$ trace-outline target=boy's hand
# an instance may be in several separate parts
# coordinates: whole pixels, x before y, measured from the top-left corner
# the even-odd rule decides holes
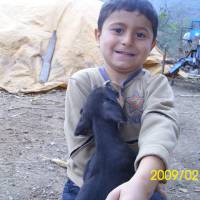
[[[107,200],[143,200],[149,200],[148,188],[146,186],[145,182],[142,180],[136,177],[134,177],[129,181],[124,183],[116,188],[110,192],[106,199]]]
[[[153,194],[153,193],[158,185],[158,181],[151,181],[150,179],[151,175],[151,171],[154,169],[158,170],[159,169],[165,169],[164,164],[158,157],[154,156],[147,156],[142,159],[139,165],[138,169],[135,174],[128,182],[124,183],[116,188],[110,192],[106,199],[107,200],[149,200]]]

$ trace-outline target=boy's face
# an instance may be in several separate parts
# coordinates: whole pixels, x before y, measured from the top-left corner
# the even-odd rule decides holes
[[[141,14],[138,11],[130,12],[122,10],[120,11],[115,11],[106,19],[104,23],[101,31],[95,29],[95,34],[96,38],[99,43],[101,52],[104,58],[106,66],[120,73],[128,73],[133,72],[140,68],[149,54],[151,50],[155,45],[155,41],[153,41],[153,37],[152,24],[145,16]]]

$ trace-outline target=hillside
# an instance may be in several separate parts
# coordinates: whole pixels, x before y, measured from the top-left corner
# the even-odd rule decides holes
[[[196,19],[200,18],[200,11],[199,13],[200,7],[200,2],[197,0],[185,0],[183,4],[183,1],[181,0],[150,0],[156,8],[159,13],[159,11],[160,7],[165,5],[166,4],[169,9],[171,14],[175,21],[176,20],[191,21],[192,19]]]
[[[185,0],[183,4],[183,0],[150,0],[157,10],[159,14],[166,11],[167,15],[167,19],[164,20],[164,23],[161,19],[160,23],[158,35],[158,45],[162,50],[166,45],[168,50],[168,54],[174,57],[179,58],[181,54],[177,52],[180,46],[181,31],[185,32],[188,30],[184,27],[190,27],[190,24],[192,20],[196,19],[200,19],[200,3],[196,0]]]

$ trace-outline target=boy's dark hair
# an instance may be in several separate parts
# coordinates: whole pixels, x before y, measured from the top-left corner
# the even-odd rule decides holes
[[[152,25],[153,35],[153,39],[155,40],[157,35],[158,23],[158,16],[156,11],[152,5],[148,0],[106,0],[101,9],[100,12],[98,20],[98,28],[101,32],[104,23],[107,18],[115,11],[125,10],[130,12],[137,11],[142,14],[150,21]]]

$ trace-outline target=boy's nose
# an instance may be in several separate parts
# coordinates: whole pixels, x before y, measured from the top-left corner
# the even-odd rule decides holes
[[[134,43],[132,34],[125,34],[124,36],[123,34],[122,40],[123,41],[121,41],[124,46],[132,46],[133,44]]]

